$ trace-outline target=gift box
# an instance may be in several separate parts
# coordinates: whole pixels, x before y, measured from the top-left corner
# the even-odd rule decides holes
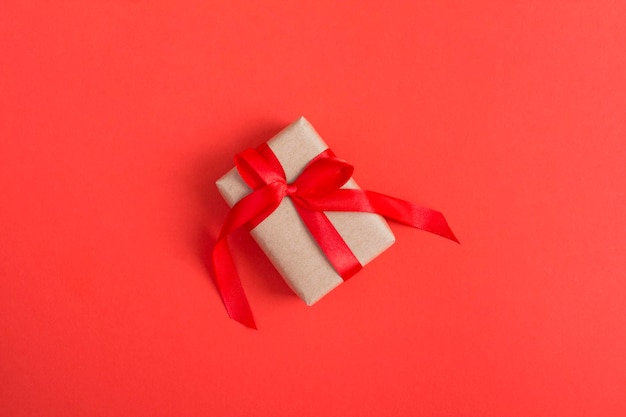
[[[312,305],[344,281],[326,256],[300,216],[291,198],[284,198],[273,212],[249,232],[263,250],[289,286],[306,304]],[[364,266],[392,245],[395,239],[385,219],[378,214],[363,212],[329,212],[324,213],[360,264]],[[280,163],[288,183],[292,183],[312,160],[329,148],[305,117],[301,117],[269,140],[267,144]],[[235,167],[216,182],[220,193],[231,207],[252,191]],[[348,189],[360,189],[352,177],[341,187]]]
[[[223,225],[212,255],[214,279],[229,315],[246,326],[257,328],[227,243],[227,235],[240,228],[246,227],[291,288],[310,306],[349,278],[394,243],[395,239],[385,220],[389,219],[457,241],[441,213],[400,199],[376,192],[360,189],[352,177],[353,167],[345,161],[336,157],[306,119],[300,118],[267,142],[254,149],[245,150],[235,157],[235,167],[216,182],[217,187],[231,208]]]

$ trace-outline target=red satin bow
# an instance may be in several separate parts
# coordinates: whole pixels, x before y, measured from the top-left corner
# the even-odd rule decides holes
[[[297,211],[319,246],[342,279],[348,279],[363,267],[323,212],[328,211],[371,212],[422,230],[428,231],[458,242],[441,213],[403,200],[367,190],[341,188],[352,176],[353,166],[338,158],[329,150],[324,151],[309,163],[293,183],[288,184],[282,166],[266,143],[257,150],[248,149],[235,157],[235,163],[240,175],[253,191],[244,197],[231,208],[220,232],[213,254],[213,268],[215,281],[228,313],[230,317],[251,328],[257,328],[227,243],[227,236],[236,229],[246,226],[251,229],[260,223],[274,211],[285,197],[291,198]]]

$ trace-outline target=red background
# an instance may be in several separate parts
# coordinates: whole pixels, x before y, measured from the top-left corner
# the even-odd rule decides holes
[[[2,2],[0,10],[0,416],[222,415],[227,416],[626,416],[626,180],[626,4],[622,2],[344,2],[315,0],[298,2],[112,1]],[[204,264],[208,234],[215,235],[227,209],[212,183],[231,166],[234,153],[259,144],[299,116],[304,114],[339,155],[356,165],[355,178],[366,187],[443,210],[462,245],[393,224],[398,243],[356,276],[311,308],[294,296],[247,234],[237,234],[231,241],[261,331],[251,331],[228,319]]]

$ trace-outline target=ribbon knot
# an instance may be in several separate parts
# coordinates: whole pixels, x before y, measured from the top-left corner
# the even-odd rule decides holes
[[[287,184],[286,193],[287,196],[290,196],[294,194],[298,191],[298,188],[296,184]]]
[[[407,225],[439,235],[458,242],[441,213],[393,197],[367,190],[342,188],[351,177],[354,169],[350,164],[338,158],[328,149],[309,162],[294,182],[288,183],[282,166],[268,145],[264,144],[256,150],[248,149],[235,157],[235,164],[240,175],[253,191],[233,206],[227,216],[213,251],[212,262],[215,281],[228,313],[230,317],[251,328],[256,328],[252,313],[231,255],[226,238],[232,232],[241,227],[253,228],[270,215],[282,202],[285,196],[289,196],[298,213],[332,266],[343,279],[347,280],[363,267],[324,213],[326,211],[363,212],[375,213]]]

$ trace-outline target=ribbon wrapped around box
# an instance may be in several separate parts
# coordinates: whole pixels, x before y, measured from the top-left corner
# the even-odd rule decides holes
[[[216,182],[219,191],[231,208],[224,223],[213,252],[212,265],[216,284],[230,317],[249,327],[257,328],[227,244],[227,235],[241,227],[249,228],[251,234],[294,292],[310,306],[350,277],[394,243],[395,239],[384,217],[457,241],[441,213],[398,199],[370,191],[361,190],[352,178],[353,166],[335,156],[308,121],[301,117],[257,149],[248,149],[235,157],[236,166]]]

